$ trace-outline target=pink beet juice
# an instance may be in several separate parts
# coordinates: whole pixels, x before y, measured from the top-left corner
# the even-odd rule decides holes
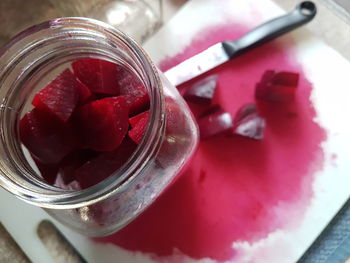
[[[187,262],[189,257],[197,259],[208,258],[221,262],[228,261],[240,261],[234,256],[239,256],[242,251],[231,245],[235,242],[247,242],[251,244],[269,236],[272,232],[301,223],[313,197],[313,184],[317,171],[323,170],[324,154],[321,144],[327,139],[327,133],[315,120],[317,114],[311,99],[313,88],[303,67],[297,62],[292,39],[267,44],[249,52],[215,69],[206,75],[218,75],[217,88],[211,104],[218,105],[232,115],[234,123],[240,122],[256,110],[267,121],[263,140],[256,140],[242,135],[228,136],[225,132],[201,141],[188,169],[184,173],[154,204],[135,220],[116,234],[98,240],[118,245],[126,250],[148,253],[161,261]],[[256,84],[262,82],[262,77],[267,70],[295,72],[299,74],[299,81],[294,100],[287,103],[255,98]],[[248,31],[247,27],[232,22],[209,29],[193,39],[190,45],[178,55],[163,62],[161,67],[164,71],[216,43],[228,39],[236,39]],[[273,97],[287,101],[291,98],[289,88],[296,78],[292,74],[284,90]],[[192,110],[199,118],[203,113],[203,105],[190,104]],[[281,82],[272,81],[271,92],[277,91],[275,86]],[[198,80],[195,80],[180,87],[185,89]],[[251,102],[257,105],[256,109],[248,107]],[[269,85],[264,85],[265,92]]]

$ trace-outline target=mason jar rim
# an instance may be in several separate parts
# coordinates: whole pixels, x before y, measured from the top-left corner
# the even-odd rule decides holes
[[[41,207],[55,209],[67,209],[76,208],[93,204],[119,192],[122,192],[137,175],[150,164],[152,159],[158,151],[164,134],[165,120],[163,85],[157,69],[145,51],[132,39],[117,29],[105,23],[89,18],[68,17],[54,19],[31,27],[18,34],[7,44],[0,49],[0,64],[5,65],[0,71],[0,97],[2,101],[0,109],[0,129],[0,144],[0,185],[8,191],[27,202]],[[45,43],[52,43],[67,38],[74,42],[74,37],[77,32],[81,35],[101,37],[110,45],[115,48],[121,43],[128,48],[142,68],[150,98],[150,112],[149,123],[145,133],[144,138],[128,161],[117,171],[101,182],[87,189],[72,191],[54,187],[34,178],[27,174],[26,178],[19,177],[12,172],[14,168],[3,154],[8,154],[9,150],[6,139],[10,135],[4,125],[9,125],[3,122],[11,110],[11,105],[7,105],[7,96],[2,97],[4,92],[5,95],[12,94],[4,89],[3,85],[16,65],[32,51],[38,52],[41,48],[45,47]],[[32,65],[28,65],[24,70],[28,70]]]

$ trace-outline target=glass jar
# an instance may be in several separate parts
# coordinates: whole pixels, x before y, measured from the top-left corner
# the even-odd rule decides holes
[[[0,151],[0,185],[8,191],[24,201],[43,208],[57,220],[76,231],[89,236],[103,236],[114,232],[123,227],[148,207],[176,177],[194,152],[198,141],[198,131],[190,110],[178,92],[155,66],[140,46],[130,38],[111,26],[95,20],[83,18],[59,18],[32,27],[19,34],[0,50],[0,130],[1,134]],[[86,57],[103,59],[123,65],[137,76],[147,89],[150,99],[150,117],[144,138],[135,151],[124,165],[103,181],[84,190],[65,189],[46,184],[28,158],[28,153],[20,141],[18,124],[22,116],[32,108],[31,103],[33,96],[60,72],[75,60]]]

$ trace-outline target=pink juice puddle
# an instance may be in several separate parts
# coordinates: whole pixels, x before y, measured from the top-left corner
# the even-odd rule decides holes
[[[287,104],[256,101],[259,113],[266,121],[265,137],[261,142],[239,136],[230,137],[220,136],[200,142],[199,147],[187,170],[160,196],[156,202],[135,220],[116,234],[97,240],[101,242],[109,242],[129,250],[155,254],[160,261],[163,256],[173,255],[174,248],[193,258],[207,257],[221,261],[233,258],[237,252],[232,247],[233,242],[238,241],[253,242],[265,237],[275,230],[302,219],[312,196],[312,184],[315,172],[323,168],[323,153],[320,143],[326,139],[326,133],[314,120],[316,113],[310,100],[312,86],[307,80],[301,67],[292,58],[292,44],[287,45],[283,42],[273,42],[257,48],[213,70],[208,74],[217,74],[219,83],[212,104],[219,104],[233,115],[243,104],[255,102],[254,93],[255,84],[259,81],[265,70],[291,71],[301,74],[295,100]],[[165,70],[217,42],[227,39],[235,39],[248,30],[238,26],[227,25],[207,30],[206,35],[194,40],[183,52],[161,64],[161,68]],[[197,116],[201,110],[197,107],[192,109]]]

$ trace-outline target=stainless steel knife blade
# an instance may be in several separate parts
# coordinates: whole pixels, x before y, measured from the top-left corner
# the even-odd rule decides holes
[[[229,60],[230,58],[224,49],[222,43],[217,43],[200,53],[186,60],[174,67],[165,72],[165,75],[172,84],[176,86],[204,73],[208,71]]]
[[[249,50],[264,43],[276,38],[297,28],[305,24],[313,19],[317,12],[316,5],[310,1],[304,1],[297,5],[295,9],[289,13],[271,20],[257,27],[238,39],[233,41],[224,41],[211,46],[202,52],[186,60],[165,72],[165,75],[173,85],[177,86],[206,72]]]

